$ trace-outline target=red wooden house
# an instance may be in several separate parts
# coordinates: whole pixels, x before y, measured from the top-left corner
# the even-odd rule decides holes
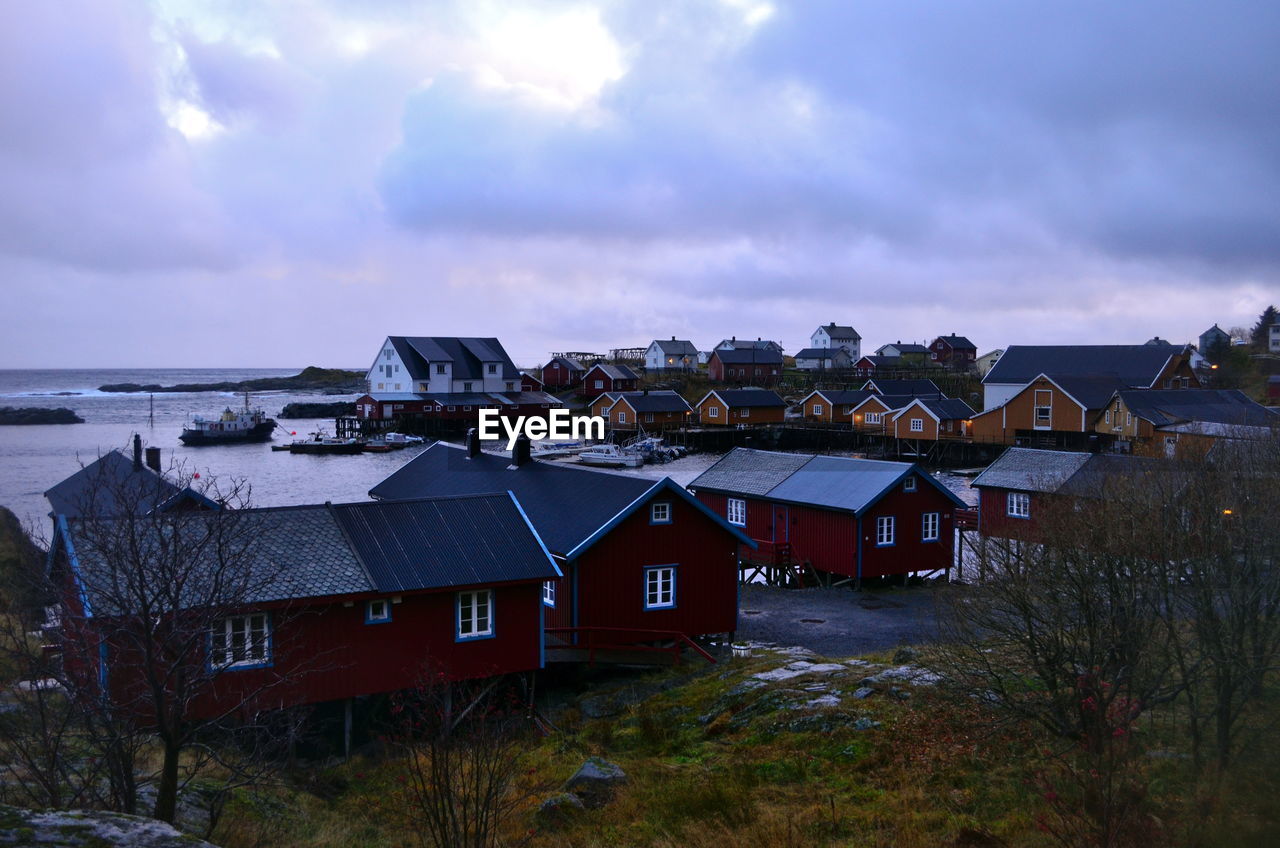
[[[751,541],[667,477],[657,482],[627,475],[530,460],[527,440],[520,439],[512,456],[480,452],[474,440],[464,449],[438,441],[370,491],[372,497],[383,499],[507,490],[514,493],[565,575],[546,586],[548,636],[565,647],[588,639],[612,640],[615,644],[677,639],[734,632],[737,620],[737,549]],[[549,661],[569,655],[558,649],[548,654]]]
[[[787,404],[775,391],[756,388],[741,389],[719,389],[711,391],[695,404],[700,424],[714,426],[745,427],[764,424],[779,423],[784,420]]]
[[[637,391],[639,383],[639,376],[627,366],[598,363],[588,370],[584,376],[579,393],[588,398],[593,398],[605,393]]]
[[[891,372],[907,367],[900,356],[864,355],[853,364],[853,368],[856,375],[862,377],[872,377],[878,372]]]
[[[708,361],[708,375],[711,380],[742,385],[770,386],[775,384],[781,377],[783,366],[783,358],[781,353],[770,348],[760,348],[752,347],[743,349],[715,350]]]
[[[192,677],[204,676],[193,696],[192,717],[212,717],[241,706],[249,711],[339,700],[415,687],[427,670],[453,680],[535,670],[543,665],[543,586],[561,574],[513,496],[505,493],[405,501],[180,513],[147,522],[136,532],[144,550],[154,534],[165,539],[234,538],[238,550],[230,578],[245,588],[235,596],[208,596],[194,579],[189,597],[178,599],[177,608],[205,608],[209,597],[220,597],[227,606],[201,643],[206,656],[192,658]],[[136,648],[112,636],[121,595],[110,588],[122,565],[104,545],[116,543],[119,520],[60,518],[51,554],[52,574],[66,590],[62,620],[67,667],[81,669],[86,686],[104,687],[118,703],[135,703],[140,681]],[[186,547],[197,571],[206,560],[208,574],[218,574],[227,544]]]
[[[576,387],[581,384],[587,368],[576,360],[566,357],[558,356],[552,358],[541,370],[541,378],[544,385],[548,390],[555,391]]]
[[[854,580],[947,569],[954,552],[953,511],[964,504],[926,471],[915,464],[771,452],[737,447],[689,485],[700,501],[741,529],[764,550],[771,549],[793,562],[806,564],[819,572],[848,577]]]
[[[529,371],[525,371],[521,373],[520,389],[523,392],[544,392],[546,387],[544,383],[536,373]]]
[[[480,409],[497,409],[503,417],[534,416],[548,417],[550,410],[563,407],[563,401],[543,391],[510,392],[429,394],[425,393],[407,393],[364,395],[356,400],[356,409],[358,417],[376,420],[389,420],[399,418],[419,418],[424,420],[474,422],[478,420]]]
[[[976,347],[971,341],[964,337],[952,334],[947,336],[939,336],[929,345],[929,358],[932,362],[949,367],[959,369],[965,369],[973,365],[977,358]]]

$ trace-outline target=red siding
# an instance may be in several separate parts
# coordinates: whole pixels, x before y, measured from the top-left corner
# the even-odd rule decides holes
[[[669,502],[672,507],[672,521],[668,524],[651,524],[648,504],[626,519],[577,560],[579,625],[679,631],[691,635],[731,632],[737,627],[737,541],[720,525],[672,492],[659,492],[650,502]],[[645,566],[676,565],[675,608],[645,610]]]
[[[1007,497],[1011,490],[982,487],[979,490],[979,531],[981,535],[1000,538],[1035,539],[1038,533],[1038,521],[1047,505],[1045,496],[1040,493],[1030,493],[1029,519],[1008,516]]]
[[[953,502],[927,483],[919,481],[915,492],[903,492],[901,483],[867,512],[862,519],[863,578],[944,569],[951,565],[954,546]],[[895,516],[895,545],[883,547],[876,547],[876,518],[880,516]],[[934,542],[922,542],[923,514],[939,511],[939,539]]]

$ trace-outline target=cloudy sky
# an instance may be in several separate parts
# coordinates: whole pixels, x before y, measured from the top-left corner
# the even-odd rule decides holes
[[[609,349],[676,334],[706,348],[726,335],[775,337],[794,352],[819,322],[853,323],[869,346],[961,332],[984,350],[1013,343],[1188,341],[1211,323],[1249,326],[1280,289],[1280,4],[1260,2],[941,0],[603,0],[592,2],[345,0],[156,0],[149,2],[12,3],[0,40],[0,367],[366,365],[385,334],[499,336],[519,364],[534,364],[556,349]]]

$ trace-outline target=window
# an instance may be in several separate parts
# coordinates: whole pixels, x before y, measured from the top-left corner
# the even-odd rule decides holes
[[[882,413],[866,413],[866,423],[871,424],[880,424],[882,419]]]
[[[493,635],[491,590],[477,590],[457,593],[457,635],[459,639],[479,638]]]
[[[228,618],[214,625],[211,634],[211,646],[210,657],[212,665],[223,668],[250,668],[266,666],[270,663],[270,646],[268,616],[265,612]]]
[[[823,404],[815,403],[813,406],[813,415],[821,415],[824,413],[824,409]]]
[[[464,404],[463,409],[464,412],[468,412],[472,410],[472,406],[470,405],[465,405]]]
[[[1036,389],[1034,395],[1034,427],[1040,429],[1048,429],[1051,425],[1052,403],[1052,391]]]
[[[645,609],[674,608],[674,580],[675,568],[670,565],[645,568]]]
[[[473,382],[463,382],[463,392],[471,392],[473,389]]]
[[[644,423],[654,423],[654,413],[646,413],[644,416]]]
[[[903,492],[912,492],[916,491],[916,478],[913,476],[904,479]]]
[[[750,412],[750,408],[743,408],[739,413],[740,417],[749,417]]]
[[[895,518],[892,516],[882,516],[876,518],[876,546],[888,546],[895,544]]]
[[[1132,421],[1132,417],[1131,413],[1127,412],[1125,414],[1125,426],[1130,426]]]
[[[544,605],[554,608],[556,605],[556,584],[554,580],[543,581],[542,596]]]
[[[515,383],[512,381],[508,381],[505,383],[506,391],[510,392],[515,390]]]
[[[1030,498],[1029,494],[1012,492],[1007,494],[1007,514],[1012,517],[1025,518],[1029,518],[1030,506]]]
[[[447,407],[447,411],[452,412],[456,411],[456,405],[450,405]]]
[[[385,384],[381,382],[379,383],[378,384],[378,388],[379,390],[383,390],[385,386]]]
[[[384,354],[387,360],[391,360],[393,353],[393,349],[389,348],[384,350]]]
[[[621,425],[627,423],[627,415],[625,411],[620,410],[618,414],[618,421]]]
[[[667,502],[659,502],[651,505],[651,524],[664,524],[671,523],[671,504]]]
[[[487,365],[487,373],[491,375],[497,374],[497,365],[492,363]]]
[[[604,384],[603,380],[593,380],[594,388],[599,389],[603,389]]]
[[[394,367],[394,371],[399,374],[400,368],[398,362]]]
[[[436,367],[436,374],[442,375],[446,373],[446,365],[443,363],[437,363],[435,367]]]
[[[708,407],[707,406],[708,418],[718,418],[720,410],[718,406],[713,405]]]
[[[923,432],[923,419],[917,418],[912,418],[910,421],[910,432]]]
[[[744,499],[730,498],[727,501],[727,520],[730,524],[738,526],[746,526],[746,504]]]
[[[365,624],[386,623],[391,622],[391,606],[387,599],[369,600],[366,605],[365,618]]]
[[[939,538],[939,524],[940,514],[936,512],[924,513],[922,517],[922,541],[926,542],[937,541]]]

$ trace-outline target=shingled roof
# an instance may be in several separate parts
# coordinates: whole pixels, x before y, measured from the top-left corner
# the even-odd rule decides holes
[[[191,489],[178,486],[144,464],[133,462],[118,450],[111,450],[43,493],[50,503],[52,514],[73,517],[88,513],[101,517],[125,514],[144,514],[158,509],[163,510],[178,500],[190,498],[203,506],[216,508],[217,504]]]
[[[691,407],[679,394],[672,391],[662,391],[645,393],[625,393],[617,400],[624,401],[634,410],[638,413],[691,412]]]
[[[984,378],[983,383],[1027,384],[1041,374],[1082,377],[1111,377],[1119,379],[1127,387],[1148,387],[1153,384],[1170,359],[1181,352],[1182,348],[1169,345],[1061,345],[1039,346],[1014,345],[1008,347]]]
[[[964,503],[934,478],[914,464],[840,457],[782,453],[741,448],[736,448],[688,485],[691,490],[757,497],[769,500],[850,512],[861,515],[908,475],[914,474],[943,493],[959,507]]]
[[[1090,454],[1014,447],[1010,447],[970,483],[974,487],[987,487],[1040,492],[1055,492],[1088,461]]]
[[[1238,390],[1181,389],[1177,390],[1123,390],[1118,392],[1127,409],[1136,416],[1148,421],[1156,428],[1188,422],[1198,422],[1245,426],[1280,426],[1280,415],[1258,404]]]
[[[166,515],[142,529],[182,534],[183,530],[224,534],[239,560],[231,566],[236,575],[246,575],[247,594],[235,601],[258,604],[310,598],[410,591],[554,578],[561,574],[511,494],[505,493],[462,497],[420,499],[411,501],[312,505]],[[59,523],[60,541],[66,545],[92,613],[104,614],[116,593],[98,591],[109,578],[110,558],[102,549],[118,537],[112,521],[69,520]],[[216,573],[213,545],[192,544],[191,550],[210,557],[209,574]],[[210,591],[203,586],[191,590],[192,602],[200,602]],[[146,532],[136,538],[147,545]]]

